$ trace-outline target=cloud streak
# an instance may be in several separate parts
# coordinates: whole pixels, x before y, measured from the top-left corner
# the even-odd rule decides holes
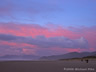
[[[78,32],[74,32],[65,28],[64,28],[60,26],[55,27],[57,28],[53,28],[49,29],[51,28],[41,26],[37,24],[23,24],[9,23],[0,23],[0,33],[10,34],[18,36],[30,36],[35,37],[39,35],[44,35],[45,37],[49,37],[62,36],[70,38],[80,38],[81,36]]]
[[[54,47],[63,48],[88,48],[88,44],[87,40],[83,38],[77,39],[74,40],[63,37],[53,37],[47,38],[43,36],[37,36],[36,38],[28,37],[13,36],[11,36],[13,35],[0,34],[0,40],[5,41],[15,42],[18,43],[23,43],[30,44],[35,46],[36,44],[37,47],[44,48],[50,48]],[[13,44],[14,46],[14,43]]]
[[[0,45],[2,48],[0,49],[4,48],[3,51],[4,51],[5,48],[5,50],[6,52],[6,48],[12,49],[13,52],[14,49],[13,48],[19,49],[17,50],[22,53],[19,54],[26,53],[24,54],[40,54],[40,52],[45,51],[51,54],[50,51],[55,53],[51,53],[53,54],[56,53],[60,54],[59,53],[63,53],[64,50],[64,52],[77,51],[91,51],[95,50],[96,46],[95,44],[96,42],[95,34],[96,30],[94,25],[94,27],[87,28],[89,27],[84,27],[78,28],[72,27],[66,28],[59,26],[51,25],[54,27],[39,26],[41,25],[35,24],[23,24],[7,23],[0,23]],[[58,52],[57,51],[58,49]],[[32,53],[31,52],[32,50]],[[28,52],[30,53],[27,53]]]

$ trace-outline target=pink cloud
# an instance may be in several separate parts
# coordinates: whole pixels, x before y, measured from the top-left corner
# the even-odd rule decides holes
[[[13,24],[15,23],[2,24],[1,22],[0,27],[0,33],[11,34],[18,36],[30,36],[35,37],[39,35],[43,35],[47,37],[51,37],[62,36],[70,38],[79,38],[80,36],[78,33],[74,32],[73,32],[70,30],[63,28],[59,26],[55,29],[54,28],[51,32],[50,28],[39,26],[41,25],[37,25],[33,24],[34,25],[28,24],[29,25],[21,24]]]
[[[48,39],[49,41],[50,42],[51,38],[50,40],[51,37],[54,41],[54,38],[56,37],[60,37],[62,36],[68,38],[72,40],[77,39],[81,37],[83,37],[88,40],[89,47],[88,49],[84,48],[59,48],[61,47],[56,48],[49,48],[49,53],[51,50],[55,52],[53,53],[59,53],[68,52],[72,52],[77,51],[75,52],[90,51],[95,51],[96,45],[95,46],[96,42],[96,31],[95,27],[96,29],[95,25],[93,29],[93,27],[88,28],[90,27],[77,28],[73,27],[74,28],[65,28],[61,26],[56,26],[55,28],[55,25],[49,25],[48,27],[46,26],[44,27],[37,24],[22,24],[8,23],[4,24],[6,23],[0,23],[0,34],[10,34],[15,36],[32,37],[32,38],[37,40],[37,39],[41,42],[40,43],[41,43],[39,46],[37,42],[36,44],[38,45],[34,45],[26,43],[9,42],[7,41],[0,41],[1,44],[0,45],[5,45],[17,47],[17,48],[20,47],[23,49],[22,52],[27,54],[31,53],[31,50],[35,55],[35,52],[42,48],[43,46],[42,42],[43,41],[45,41]],[[27,47],[31,48],[35,48],[33,49],[35,50],[27,49]],[[43,38],[39,35],[44,36],[43,39],[42,39]],[[58,39],[59,41],[59,38],[56,38],[55,40]],[[48,46],[51,46],[50,43],[49,44]],[[37,37],[38,35],[40,38],[38,38],[38,37]],[[41,41],[39,39],[41,39],[42,41]],[[80,38],[79,41],[80,43]],[[53,43],[52,40],[51,42]],[[47,50],[46,48],[45,51]],[[53,46],[55,45],[51,45]],[[46,47],[45,45],[44,47]],[[60,46],[62,47],[64,46]],[[36,50],[34,49],[36,48]]]
[[[21,46],[21,48],[26,47],[36,48],[37,46],[30,44],[22,43],[18,43],[5,41],[0,41],[0,45],[8,45],[8,46],[20,48]]]
[[[1,50],[2,48],[0,50],[2,51],[1,53],[3,55],[3,54],[6,55],[6,54],[14,54],[15,53],[16,55],[20,55],[20,54],[34,54],[34,55],[36,54],[37,46],[31,44],[26,44],[26,43],[15,43],[16,42],[0,41],[0,47],[3,47],[3,50]],[[2,53],[4,51],[4,53]],[[6,46],[4,47],[4,46]],[[9,52],[10,52],[10,53]],[[16,53],[17,53],[17,54]]]
[[[37,55],[36,52],[36,50],[32,49],[23,48],[23,50],[22,48],[23,52],[22,50],[23,54],[27,54],[28,55],[32,54],[33,55]]]

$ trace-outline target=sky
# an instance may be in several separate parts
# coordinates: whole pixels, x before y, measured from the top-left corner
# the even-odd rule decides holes
[[[62,54],[70,52],[83,52],[87,51],[89,52],[96,51],[96,0],[0,0],[0,56],[7,55],[34,55],[45,56]]]

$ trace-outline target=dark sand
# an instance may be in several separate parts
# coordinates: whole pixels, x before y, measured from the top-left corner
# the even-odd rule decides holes
[[[0,64],[0,72],[96,72],[96,65],[96,61],[90,61],[89,63],[78,61],[1,61]],[[72,70],[64,70],[64,68],[72,68],[74,69]],[[74,70],[75,68],[79,68],[80,69],[81,67],[81,70],[78,71]],[[87,69],[90,68],[89,70]],[[95,70],[93,70],[94,68]]]

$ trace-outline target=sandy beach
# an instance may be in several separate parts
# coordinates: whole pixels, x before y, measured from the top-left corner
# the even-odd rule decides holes
[[[89,61],[89,63],[78,61],[1,61],[0,64],[0,72],[96,72],[96,62],[94,61]]]

